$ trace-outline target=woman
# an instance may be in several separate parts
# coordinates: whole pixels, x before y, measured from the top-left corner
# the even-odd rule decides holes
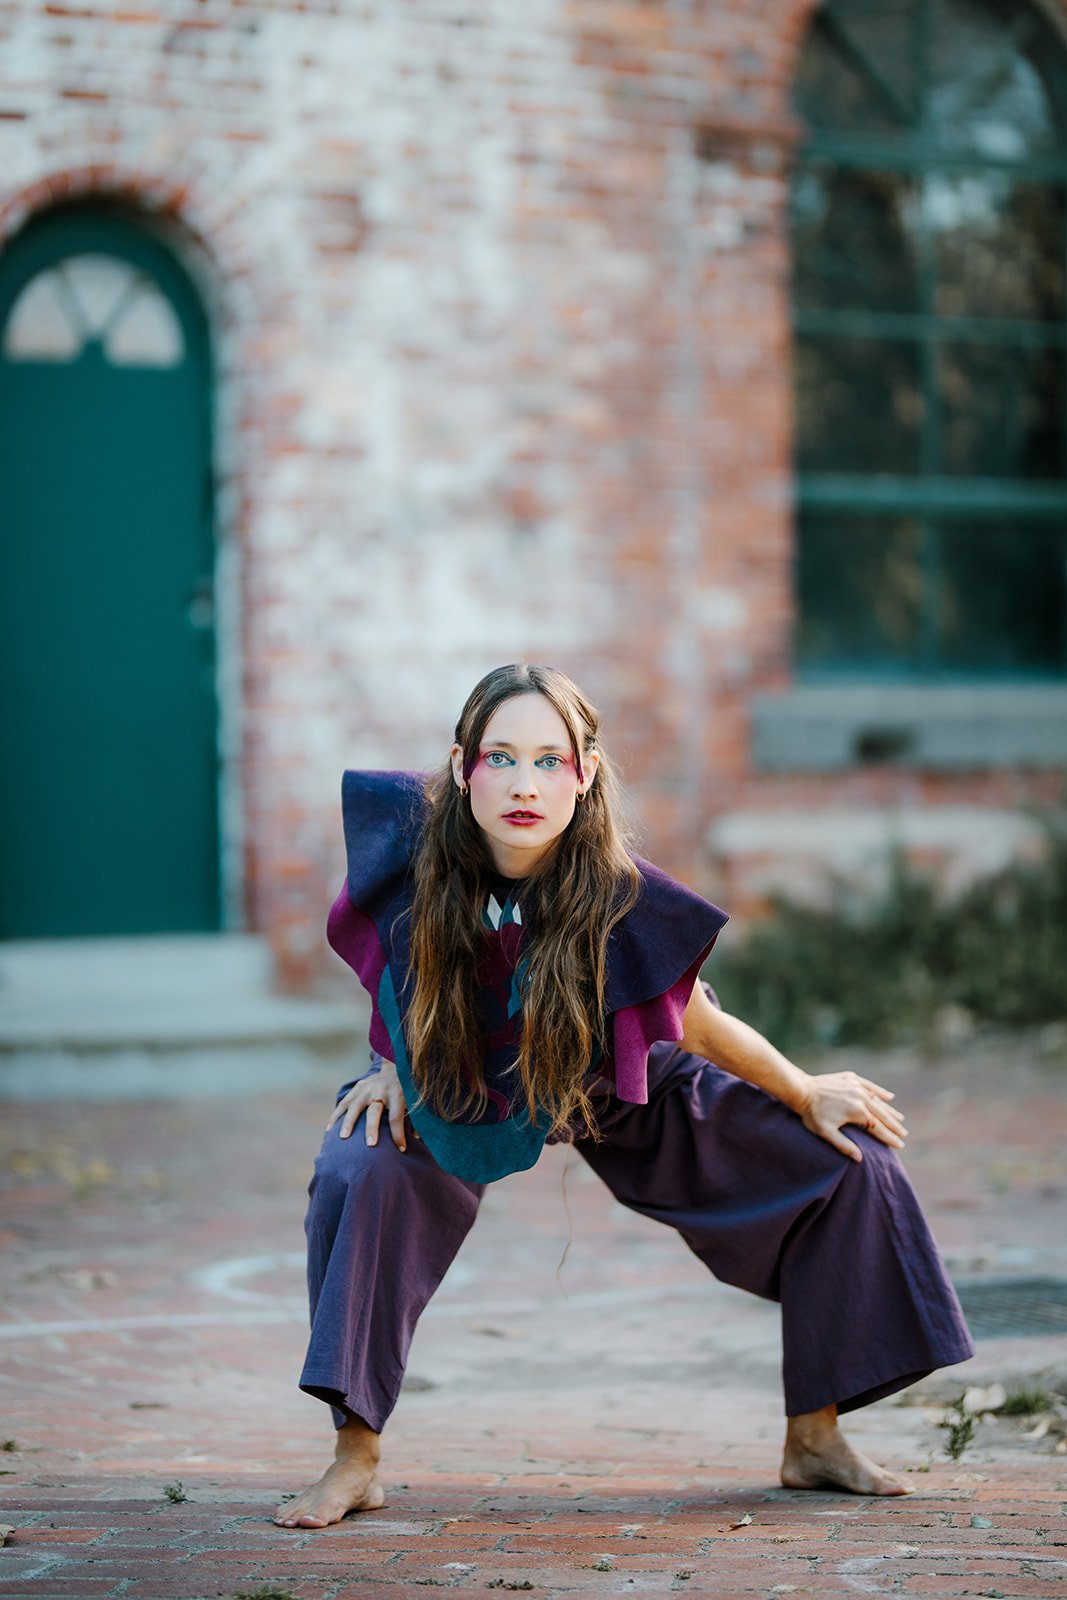
[[[448,764],[427,782],[412,774],[346,772],[341,792],[349,876],[328,918],[328,939],[372,995],[372,1070],[340,1089],[311,1181],[306,1225],[312,1332],[300,1387],[330,1404],[336,1429],[335,1460],[320,1480],[275,1513],[280,1526],[315,1528],[384,1502],[377,1474],[381,1433],[398,1395],[414,1325],[470,1228],[486,1183],[533,1164],[545,1140],[569,1139],[624,1205],[672,1225],[718,1278],[782,1302],[786,1432],[781,1482],[893,1496],[909,1488],[849,1446],[836,1417],[974,1353],[959,1306],[898,1157],[906,1131],[889,1091],[851,1072],[811,1076],[790,1063],[750,1026],[724,1013],[698,975],[726,915],[630,852],[619,821],[616,780],[599,739],[599,715],[569,678],[547,667],[519,664],[493,670],[475,687],[459,719]]]

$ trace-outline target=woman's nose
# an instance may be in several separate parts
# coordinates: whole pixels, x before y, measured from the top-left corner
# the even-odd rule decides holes
[[[519,763],[513,771],[512,792],[517,795],[526,796],[536,792],[536,780],[532,768],[527,768]]]

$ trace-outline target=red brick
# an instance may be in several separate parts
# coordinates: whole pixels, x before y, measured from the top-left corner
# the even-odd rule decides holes
[[[81,1577],[68,1577],[58,1576],[30,1580],[14,1578],[3,1586],[4,1600],[84,1600],[91,1600],[95,1596],[110,1595],[114,1587],[114,1580],[92,1580]]]
[[[8,1547],[31,1546],[46,1544],[86,1544],[106,1537],[109,1530],[105,1527],[82,1529],[70,1529],[46,1527],[34,1527],[18,1526],[13,1533],[9,1534],[6,1543]]]

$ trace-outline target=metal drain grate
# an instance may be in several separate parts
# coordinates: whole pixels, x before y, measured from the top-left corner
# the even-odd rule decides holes
[[[1067,1334],[1067,1279],[1045,1278],[1004,1278],[957,1282],[955,1286],[972,1334],[977,1338],[1036,1337]]]

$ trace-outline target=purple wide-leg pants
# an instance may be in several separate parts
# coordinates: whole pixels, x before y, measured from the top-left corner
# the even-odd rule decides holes
[[[851,1125],[847,1134],[864,1149],[863,1163],[854,1162],[805,1128],[799,1118],[767,1093],[670,1044],[659,1044],[649,1054],[649,1104],[631,1105],[605,1095],[598,1118],[602,1141],[578,1140],[575,1147],[624,1205],[673,1227],[718,1279],[782,1303],[785,1412],[794,1417],[836,1402],[839,1412],[857,1408],[975,1353],[962,1312],[907,1176],[895,1151]],[[299,1387],[330,1404],[338,1428],[354,1413],[380,1433],[396,1402],[415,1324],[473,1224],[484,1188],[441,1170],[422,1141],[410,1138],[402,1155],[385,1129],[376,1147],[367,1147],[360,1127],[343,1141],[336,1123],[325,1136],[310,1185],[306,1224],[312,1333]]]

